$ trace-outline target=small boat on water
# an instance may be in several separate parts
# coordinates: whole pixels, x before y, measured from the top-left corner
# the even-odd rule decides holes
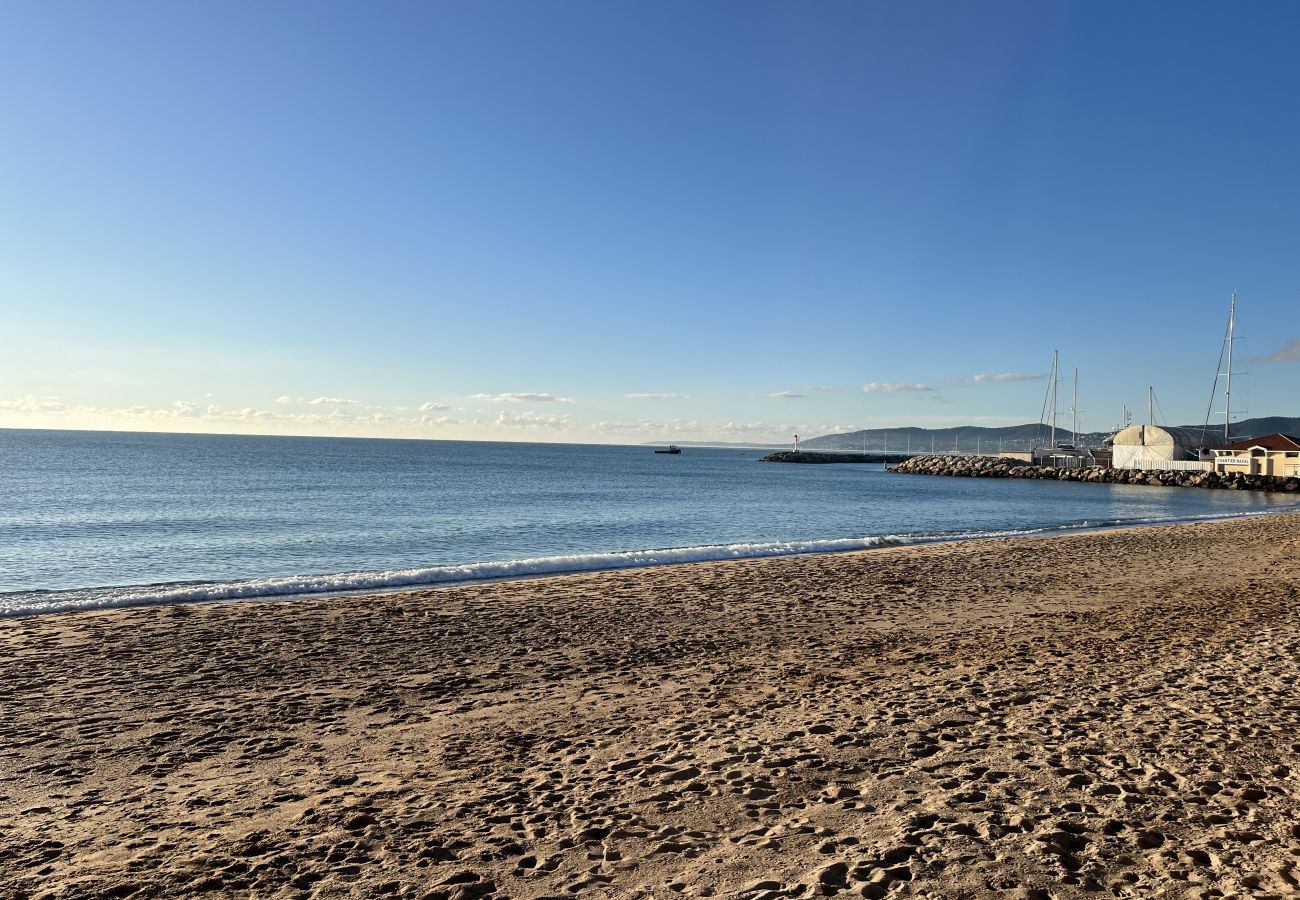
[[[665,449],[658,449],[654,451],[657,454],[668,454],[677,455],[681,453],[681,449],[676,445],[670,445]]]

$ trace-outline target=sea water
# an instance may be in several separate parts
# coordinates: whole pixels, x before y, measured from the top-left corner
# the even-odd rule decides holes
[[[760,463],[761,450],[685,448],[680,455],[655,454],[652,447],[52,431],[0,430],[0,616],[140,604],[327,593],[691,561],[782,555],[978,537],[1039,534],[1085,528],[1240,516],[1300,508],[1293,495],[996,479],[964,479],[890,474],[871,464],[803,465]]]

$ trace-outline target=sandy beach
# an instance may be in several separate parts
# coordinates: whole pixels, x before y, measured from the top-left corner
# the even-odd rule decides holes
[[[0,896],[5,897],[741,897],[1291,897],[1300,895],[1300,514],[1226,522],[611,572],[377,596],[131,609],[0,620]]]

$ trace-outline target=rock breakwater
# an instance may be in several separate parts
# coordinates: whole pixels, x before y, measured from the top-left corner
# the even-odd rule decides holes
[[[798,451],[778,451],[762,457],[759,461],[766,462],[808,463],[814,464],[837,463],[902,463],[912,458],[906,454],[840,452]]]
[[[1284,492],[1300,492],[1300,478],[1197,471],[1159,471],[1117,468],[1058,468],[1036,465],[1012,458],[980,456],[946,456],[928,455],[915,457],[891,468],[891,472],[962,477],[1015,478],[1118,484]]]

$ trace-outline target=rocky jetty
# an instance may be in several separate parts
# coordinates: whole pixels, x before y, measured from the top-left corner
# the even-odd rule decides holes
[[[808,463],[814,464],[835,463],[873,463],[882,464],[903,463],[912,458],[905,454],[891,454],[880,452],[870,453],[798,451],[777,451],[761,458],[762,462]]]
[[[1098,468],[1058,468],[1034,465],[1024,461],[1006,457],[925,455],[912,458],[891,468],[890,472],[963,477],[1014,478],[1120,484],[1288,492],[1300,492],[1300,478],[1197,471],[1155,471],[1136,469]]]

